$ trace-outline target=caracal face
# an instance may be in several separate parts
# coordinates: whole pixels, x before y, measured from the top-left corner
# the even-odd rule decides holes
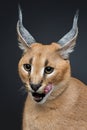
[[[19,47],[23,50],[23,55],[19,62],[18,68],[19,70],[19,74],[21,78],[21,79],[25,85],[26,88],[31,96],[32,100],[33,100],[38,103],[44,103],[48,100],[52,93],[65,84],[67,84],[69,80],[70,76],[70,67],[69,60],[69,55],[74,49],[75,43],[76,45],[76,40],[78,33],[78,28],[77,24],[78,18],[78,11],[77,11],[75,16],[74,17],[72,29],[64,36],[58,42],[47,45],[39,43],[37,43],[35,39],[33,37],[26,29],[23,25],[22,22],[22,13],[20,7],[19,8],[19,19],[17,25],[17,30],[19,43]]]
[[[68,60],[64,60],[58,53],[58,49],[62,48],[60,46],[59,44],[53,43],[49,45],[44,45],[37,43],[30,46],[32,47],[28,49],[19,62],[19,73],[22,80],[26,85],[26,87],[32,98],[32,99],[38,103],[44,103],[53,91],[60,86],[60,83],[68,80],[70,76],[70,69],[69,62]]]

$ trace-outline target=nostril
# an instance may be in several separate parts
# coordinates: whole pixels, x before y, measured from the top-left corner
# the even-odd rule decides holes
[[[35,91],[37,91],[41,86],[41,84],[34,84],[30,83],[31,88]]]

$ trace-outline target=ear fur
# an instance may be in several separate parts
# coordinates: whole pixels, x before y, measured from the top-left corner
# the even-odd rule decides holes
[[[24,51],[26,51],[29,47],[27,43],[26,44],[25,39],[24,41],[22,35],[21,35],[18,27],[19,25],[18,24],[20,23],[17,23],[17,32],[18,42],[19,40],[18,44],[20,49]]]
[[[61,55],[63,59],[68,59],[69,58],[69,54],[74,51],[74,48],[76,44],[76,38],[74,39],[69,43],[64,46],[59,50],[59,54]]]
[[[18,6],[19,12],[19,18],[17,24],[17,28],[18,40],[20,43],[19,42],[19,46],[22,50],[26,51],[26,49],[30,47],[31,44],[36,42],[32,35],[31,35],[23,25],[22,20],[22,12],[20,6],[21,5]]]
[[[61,49],[59,51],[60,54],[64,59],[68,59],[69,58],[69,54],[73,51],[76,44],[76,40],[78,35],[78,28],[77,24],[78,20],[78,13],[79,13],[77,9],[75,16],[74,17],[72,29],[62,38],[57,42],[61,45]]]

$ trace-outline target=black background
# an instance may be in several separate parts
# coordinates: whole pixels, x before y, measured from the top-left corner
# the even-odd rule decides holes
[[[15,0],[14,1],[10,0],[0,0],[0,130],[21,130],[21,122],[23,106],[26,97],[26,93],[22,90],[21,89],[22,84],[18,75],[17,66],[19,60],[21,56],[22,52],[18,47],[17,41],[16,26],[17,21],[18,17],[18,3],[20,3],[22,8],[23,14],[23,22],[26,28],[28,29],[38,42],[46,43],[55,42],[59,40],[64,34],[68,32],[72,25],[73,16],[78,8],[80,11],[78,24],[79,28],[79,34],[76,47],[74,53],[72,53],[70,57],[72,69],[72,75],[87,84],[87,3],[83,1],[73,1],[75,0],[70,1],[64,0],[66,1],[52,0],[54,1],[48,0],[23,0],[19,1]]]

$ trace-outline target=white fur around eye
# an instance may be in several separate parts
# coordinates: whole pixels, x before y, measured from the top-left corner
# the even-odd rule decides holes
[[[40,72],[40,75],[43,76],[44,72],[44,68],[42,68]]]

